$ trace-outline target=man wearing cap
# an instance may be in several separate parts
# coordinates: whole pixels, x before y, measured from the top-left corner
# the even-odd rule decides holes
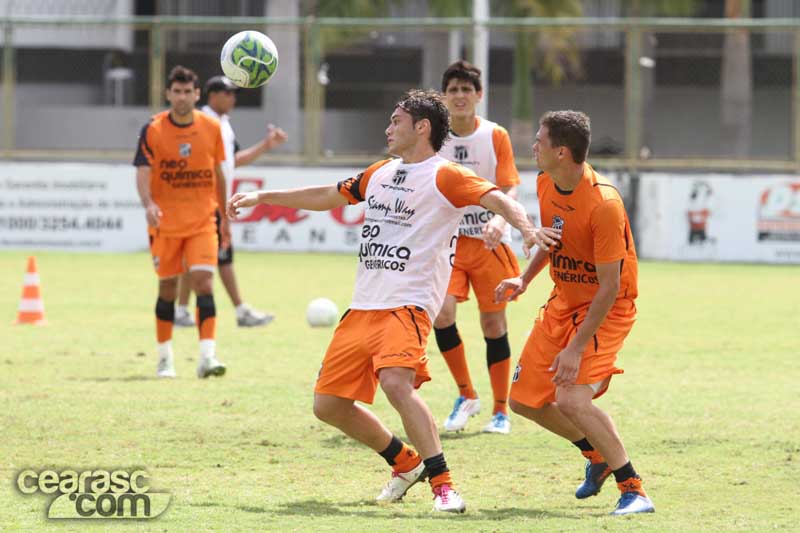
[[[230,80],[223,76],[214,76],[207,81],[205,87],[207,102],[201,111],[219,120],[221,126],[225,155],[222,167],[228,184],[232,184],[234,168],[249,164],[266,152],[285,142],[289,136],[281,129],[269,124],[264,138],[259,142],[241,151],[229,120],[229,114],[235,106],[238,87]],[[218,252],[218,265],[220,277],[232,302],[236,308],[237,324],[242,327],[262,326],[271,322],[275,316],[254,309],[244,303],[240,295],[233,267],[233,249],[230,243],[226,249],[220,245]],[[189,281],[182,276],[175,319],[175,325],[185,327],[192,327],[196,324],[188,308],[188,303],[191,287]],[[220,212],[217,211],[217,222],[219,228]],[[229,188],[227,197],[231,196]]]

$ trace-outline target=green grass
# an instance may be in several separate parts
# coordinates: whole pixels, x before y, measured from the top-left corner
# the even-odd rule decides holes
[[[0,531],[123,529],[170,531],[418,531],[631,530],[738,530],[797,529],[800,507],[797,502],[800,473],[800,329],[797,267],[642,263],[640,271],[639,319],[620,357],[625,372],[598,403],[614,417],[634,463],[657,507],[656,514],[618,519],[607,516],[618,496],[611,482],[598,497],[579,502],[572,495],[582,475],[582,460],[573,446],[513,414],[511,436],[483,435],[477,432],[489,414],[475,418],[465,433],[442,436],[449,467],[469,506],[465,516],[433,516],[429,490],[416,486],[400,505],[376,506],[371,502],[389,475],[383,459],[315,419],[311,411],[313,383],[332,330],[306,327],[304,307],[313,297],[328,296],[343,308],[348,304],[355,270],[355,258],[341,255],[237,254],[237,271],[248,302],[276,312],[278,319],[265,329],[236,329],[232,306],[217,286],[219,355],[230,367],[226,377],[204,381],[195,378],[196,332],[175,330],[177,380],[156,381],[153,314],[157,284],[146,255],[37,254],[49,326],[13,326],[26,254],[0,253],[0,337],[4,342],[0,363]],[[172,493],[170,508],[154,522],[45,521],[46,495],[22,496],[14,487],[17,471],[49,467],[81,469],[145,466],[155,489]],[[489,407],[491,395],[473,299],[459,307],[459,327],[466,344],[475,384]],[[543,277],[508,311],[514,362],[551,283]],[[421,388],[438,421],[450,411],[455,388],[431,338],[433,381]],[[373,410],[395,431],[403,435],[399,419],[379,391]]]

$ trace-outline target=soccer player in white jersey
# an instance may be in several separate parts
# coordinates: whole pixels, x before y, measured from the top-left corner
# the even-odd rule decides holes
[[[506,218],[523,233],[525,249],[552,241],[553,229],[533,229],[521,205],[466,168],[448,161],[437,154],[449,132],[449,114],[439,92],[408,91],[396,106],[385,131],[389,152],[397,158],[377,162],[358,175],[334,185],[285,190],[236,193],[227,203],[227,214],[234,218],[239,209],[262,203],[314,210],[325,210],[365,201],[366,207],[359,252],[359,263],[352,303],[342,318],[325,355],[315,388],[314,415],[377,452],[393,467],[392,477],[377,498],[381,502],[399,501],[412,485],[428,477],[434,496],[434,511],[463,512],[466,506],[451,479],[432,414],[415,389],[430,378],[427,367],[426,345],[432,319],[441,307],[450,274],[458,224],[467,205],[482,205]],[[372,404],[378,383],[399,415],[413,448],[396,437],[372,412],[358,402]]]
[[[238,87],[225,76],[215,76],[207,80],[205,87],[207,105],[203,106],[201,111],[219,120],[221,126],[226,159],[222,164],[229,190],[226,196],[230,197],[230,189],[234,176],[234,168],[249,164],[257,159],[262,154],[286,142],[287,134],[280,128],[269,125],[265,137],[257,143],[245,149],[240,149],[230,122],[229,114],[235,106]],[[274,319],[273,315],[254,309],[244,302],[240,293],[233,265],[233,246],[229,243],[227,247],[221,247],[221,239],[218,251],[218,268],[221,280],[235,308],[238,327],[253,327],[267,325]],[[175,325],[182,327],[194,327],[194,321],[188,310],[188,302],[191,291],[188,274],[181,275],[175,319]]]
[[[510,227],[506,221],[482,206],[469,206],[460,224],[454,265],[444,303],[434,322],[435,339],[460,392],[451,413],[444,422],[446,431],[459,431],[464,429],[470,417],[480,413],[480,401],[471,380],[464,347],[456,325],[457,304],[467,300],[471,285],[478,303],[482,331],[486,345],[486,359],[494,400],[491,420],[483,428],[484,432],[506,434],[511,431],[507,405],[511,378],[510,355],[505,309],[508,302],[495,302],[494,288],[504,279],[518,276],[520,271],[517,260],[509,245],[511,241]],[[441,86],[451,118],[451,134],[439,152],[441,156],[465,166],[494,184],[509,197],[516,199],[519,178],[508,133],[503,127],[476,115],[476,107],[482,97],[481,70],[463,60],[451,64],[443,73]]]

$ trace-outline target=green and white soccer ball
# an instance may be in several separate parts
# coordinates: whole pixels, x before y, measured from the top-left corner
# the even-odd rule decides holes
[[[268,82],[277,70],[279,58],[277,49],[273,41],[267,36],[259,32],[251,30],[247,30],[238,33],[229,38],[222,48],[220,62],[224,74],[238,86],[244,88],[255,88],[263,85]]]
[[[306,316],[308,324],[313,327],[329,327],[335,325],[338,319],[338,308],[334,302],[326,298],[318,298],[311,301],[308,306],[306,312]]]

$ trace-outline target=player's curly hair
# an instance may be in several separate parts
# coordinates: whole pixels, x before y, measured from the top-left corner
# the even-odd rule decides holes
[[[411,115],[413,124],[426,119],[430,122],[431,127],[430,142],[435,152],[439,151],[449,135],[450,125],[450,115],[441,94],[434,90],[424,90],[413,89],[406,92],[396,105]]]
[[[583,163],[586,159],[591,139],[590,119],[584,112],[570,110],[549,111],[543,115],[539,122],[540,126],[546,126],[549,132],[550,143],[554,146],[569,148],[575,163]]]
[[[199,88],[199,78],[193,70],[179,65],[177,65],[171,69],[167,78],[166,88],[169,90],[174,82],[183,83],[193,83],[195,88]]]
[[[477,92],[482,91],[481,70],[472,64],[464,60],[458,60],[450,65],[442,75],[441,86],[442,93],[446,91],[448,85],[452,79],[462,80],[471,83]]]

